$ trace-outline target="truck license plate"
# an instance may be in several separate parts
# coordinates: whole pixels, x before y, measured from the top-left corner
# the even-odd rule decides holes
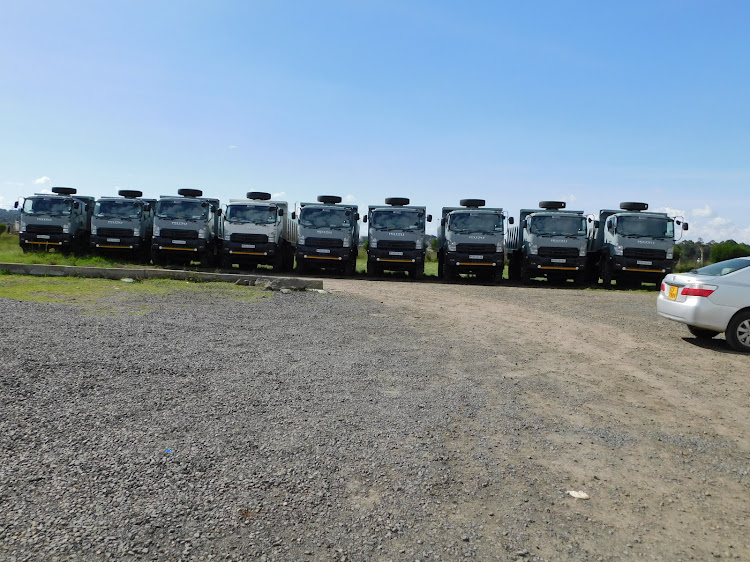
[[[175,244],[186,244],[186,241],[184,240],[172,240],[172,243]]]
[[[678,296],[679,288],[676,286],[670,286],[669,288],[669,292],[668,296],[669,300],[676,300],[677,296]]]
[[[319,253],[330,254],[330,249],[316,249],[316,252]]]
[[[552,261],[550,262],[555,263],[566,263],[566,260],[564,259],[554,258],[550,260]]]
[[[255,246],[254,244],[242,244],[241,247],[243,248],[247,248],[251,249],[256,247]]]
[[[48,235],[40,235],[42,234],[36,236],[38,237],[36,238],[41,239],[50,239],[50,236]]]
[[[652,265],[652,261],[642,261],[638,260],[637,263],[639,265],[644,265],[648,266]]]
[[[389,255],[394,256],[403,256],[403,252],[397,251],[389,251]]]
[[[107,238],[107,242],[120,242],[120,239],[118,238]]]
[[[479,260],[483,259],[483,255],[469,255],[469,259],[472,259]]]

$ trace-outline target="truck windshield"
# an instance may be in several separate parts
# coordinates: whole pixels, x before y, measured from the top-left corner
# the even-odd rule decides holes
[[[459,212],[454,211],[450,216],[449,230],[455,232],[503,233],[503,218],[499,213],[477,212]]]
[[[664,238],[674,238],[674,225],[672,220],[658,217],[640,216],[628,216],[618,216],[616,231],[620,234],[627,237]]]
[[[73,199],[51,198],[26,198],[22,210],[24,214],[33,215],[47,215],[58,216],[69,215],[71,212]]]
[[[299,217],[299,223],[301,226],[317,228],[341,228],[351,226],[351,210],[339,207],[312,207],[306,206],[301,209]]]
[[[276,222],[277,214],[277,207],[273,206],[252,205],[232,204],[226,208],[225,220],[236,223],[273,224]]]
[[[174,219],[181,219],[198,220],[207,217],[208,204],[202,201],[192,199],[172,200],[158,200],[156,211],[157,218]]]
[[[121,200],[112,199],[114,200],[101,200],[96,202],[94,210],[94,216],[99,217],[136,218],[140,217],[143,206],[141,202],[127,199]]]
[[[389,209],[385,210],[376,210],[372,212],[371,224],[372,228],[382,230],[419,230],[424,228],[424,213],[414,210]]]
[[[586,234],[586,222],[585,218],[579,215],[563,216],[553,216],[535,215],[531,217],[530,233],[541,235],[562,236],[575,236],[580,235],[582,236]]]

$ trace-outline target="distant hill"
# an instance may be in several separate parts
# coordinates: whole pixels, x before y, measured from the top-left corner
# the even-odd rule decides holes
[[[18,220],[19,215],[19,211],[14,209],[12,210],[4,209],[0,209],[0,223],[6,223],[4,224],[12,223]]]

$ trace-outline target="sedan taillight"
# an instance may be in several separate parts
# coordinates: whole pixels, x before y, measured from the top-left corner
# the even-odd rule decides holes
[[[709,297],[718,287],[714,285],[709,285],[700,283],[696,283],[687,286],[682,289],[681,294],[685,296]]]

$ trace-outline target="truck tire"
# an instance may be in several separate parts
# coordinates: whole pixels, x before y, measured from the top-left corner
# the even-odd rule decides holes
[[[130,190],[124,189],[126,190],[120,190],[118,191],[118,195],[123,197],[126,198],[139,198],[143,195],[142,191],[136,190]]]
[[[273,272],[277,273],[283,271],[284,267],[284,258],[283,254],[280,253],[274,258],[272,266]]]
[[[611,288],[613,278],[613,274],[612,269],[607,259],[604,259],[601,263],[600,271],[600,275],[602,282],[603,287],[607,288]]]
[[[463,199],[459,202],[461,206],[468,207],[481,207],[485,206],[486,202],[484,199]]]
[[[446,259],[443,264],[443,275],[442,275],[444,282],[450,283],[455,282],[457,277],[457,273],[455,267],[449,264]]]
[[[385,204],[393,206],[402,206],[409,205],[411,199],[403,197],[390,197],[385,199]]]
[[[508,272],[508,279],[516,282],[520,281],[521,277],[521,270],[519,260],[514,256],[509,259]]]
[[[421,264],[416,264],[410,273],[410,277],[411,275],[416,280],[422,280],[424,277],[424,265],[423,263]]]
[[[221,257],[221,268],[227,270],[231,270],[233,267],[232,258],[228,255],[226,255]]]
[[[502,284],[503,280],[504,265],[502,264],[497,266],[493,269],[493,273],[492,277],[491,282],[495,284]]]
[[[581,269],[576,272],[574,278],[574,284],[578,285],[582,285],[586,284],[586,273],[585,269]]]
[[[531,277],[531,273],[527,264],[526,260],[523,260],[520,267],[520,279],[521,283],[525,285],[529,284]]]
[[[543,209],[563,209],[566,207],[566,203],[562,201],[539,201],[539,207]]]
[[[297,274],[302,275],[306,274],[305,273],[306,268],[304,263],[304,259],[297,259],[296,264],[296,270]]]
[[[366,270],[366,274],[370,277],[374,277],[378,276],[379,273],[377,263],[375,260],[368,260]]]
[[[439,251],[438,256],[438,266],[437,277],[441,280],[443,276],[444,258],[443,253]]]
[[[178,195],[185,197],[201,197],[203,194],[202,190],[186,188],[182,188],[177,191]]]
[[[736,313],[729,323],[725,335],[727,341],[734,350],[741,352],[750,352],[750,310],[744,310]]]
[[[717,331],[701,328],[695,326],[687,325],[688,329],[690,333],[700,340],[709,340],[713,338],[720,333]]]
[[[336,204],[341,203],[342,199],[340,196],[325,195],[321,195],[317,197],[317,201],[322,203],[329,204]]]
[[[346,262],[345,261],[344,270],[344,274],[348,276],[354,276],[356,272],[356,260],[351,259]]]
[[[290,272],[294,270],[294,250],[287,245],[286,244],[283,251],[284,253],[284,271]]]

